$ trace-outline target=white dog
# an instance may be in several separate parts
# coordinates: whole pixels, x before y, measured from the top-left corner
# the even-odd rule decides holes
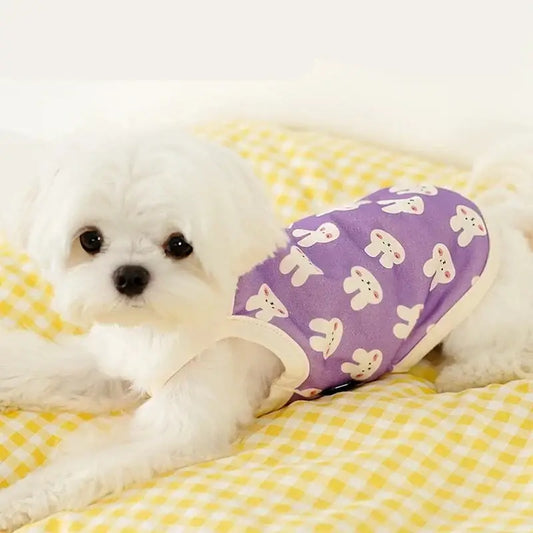
[[[62,510],[79,509],[106,495],[165,472],[227,453],[239,429],[249,423],[285,367],[272,352],[244,339],[219,339],[219,326],[231,311],[237,278],[273,253],[287,238],[273,214],[260,183],[241,160],[227,150],[172,132],[84,142],[67,150],[36,183],[25,184],[6,215],[9,233],[40,265],[55,286],[55,307],[72,320],[91,327],[87,335],[51,343],[27,332],[4,333],[0,341],[0,405],[32,409],[61,409],[99,413],[140,404],[131,416],[125,414],[117,432],[101,436],[101,443],[74,449],[0,493],[0,529],[10,530]],[[521,206],[512,194],[508,203],[490,208],[501,231],[505,258],[494,285],[480,307],[444,340],[445,363],[438,381],[439,390],[455,390],[513,379],[531,370],[533,339],[533,254],[526,235],[531,219],[531,202]],[[284,317],[288,311],[266,285],[265,294],[257,293],[254,310],[260,306],[262,297],[271,309],[268,316]],[[316,350],[329,354],[336,349],[342,330],[337,326]],[[355,357],[349,372],[357,373]]]

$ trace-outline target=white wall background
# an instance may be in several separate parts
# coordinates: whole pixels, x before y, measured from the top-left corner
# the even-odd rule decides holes
[[[154,1],[0,0],[0,128],[51,138],[94,120],[194,120],[222,116],[260,118],[324,128],[440,159],[465,164],[496,140],[533,128],[533,0],[365,0],[324,0],[212,1],[198,0],[166,2]],[[137,81],[133,80],[197,80],[193,81]]]

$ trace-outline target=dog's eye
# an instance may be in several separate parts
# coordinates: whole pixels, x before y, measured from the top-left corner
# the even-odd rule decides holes
[[[182,259],[187,257],[193,252],[193,248],[191,244],[187,242],[184,236],[180,233],[172,233],[168,238],[163,245],[164,253],[169,257],[177,259]]]
[[[96,228],[92,228],[85,231],[80,235],[79,239],[81,246],[87,253],[92,255],[96,254],[100,252],[103,244],[103,237],[100,231]]]

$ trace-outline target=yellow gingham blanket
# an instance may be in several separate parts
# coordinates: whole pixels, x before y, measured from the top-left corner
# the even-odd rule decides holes
[[[219,531],[416,532],[533,532],[533,382],[521,381],[453,394],[435,394],[430,364],[422,363],[411,374],[389,376],[357,390],[310,402],[297,402],[284,409],[261,418],[243,435],[231,457],[183,469],[100,502],[81,512],[61,513],[23,529],[29,531],[153,532],[194,530]],[[251,161],[257,174],[269,183],[282,217],[286,222],[329,204],[346,202],[392,182],[426,182],[463,188],[469,176],[453,168],[444,167],[328,135],[285,129],[271,125],[236,122],[208,125],[199,129],[200,134],[229,146]],[[13,412],[0,415],[0,487],[14,482],[42,463],[60,439],[81,426],[99,422],[86,415]],[[49,310],[50,287],[38,277],[29,261],[4,245],[0,249],[0,316],[6,325],[32,328],[52,338],[60,331],[76,331]]]

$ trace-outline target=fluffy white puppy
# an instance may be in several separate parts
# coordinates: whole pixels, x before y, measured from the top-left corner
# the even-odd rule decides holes
[[[240,427],[248,425],[284,366],[270,351],[240,339],[217,340],[219,326],[231,311],[237,278],[285,243],[285,234],[276,221],[260,182],[240,159],[227,150],[174,132],[102,139],[95,143],[88,139],[68,148],[35,183],[21,187],[5,215],[9,233],[40,265],[55,287],[55,307],[66,316],[91,328],[87,335],[51,343],[27,332],[4,333],[0,339],[0,405],[25,408],[78,410],[98,413],[139,404],[133,415],[125,415],[116,432],[101,435],[100,442],[78,446],[0,493],[0,529],[10,530],[58,511],[81,508],[106,495],[173,469],[226,454]],[[506,254],[513,258],[502,266],[497,282],[481,307],[444,342],[444,352],[450,355],[439,380],[440,390],[452,390],[512,379],[528,369],[527,350],[532,347],[533,255],[524,232],[524,217],[510,217],[519,209],[514,199],[508,207],[498,207]]]

